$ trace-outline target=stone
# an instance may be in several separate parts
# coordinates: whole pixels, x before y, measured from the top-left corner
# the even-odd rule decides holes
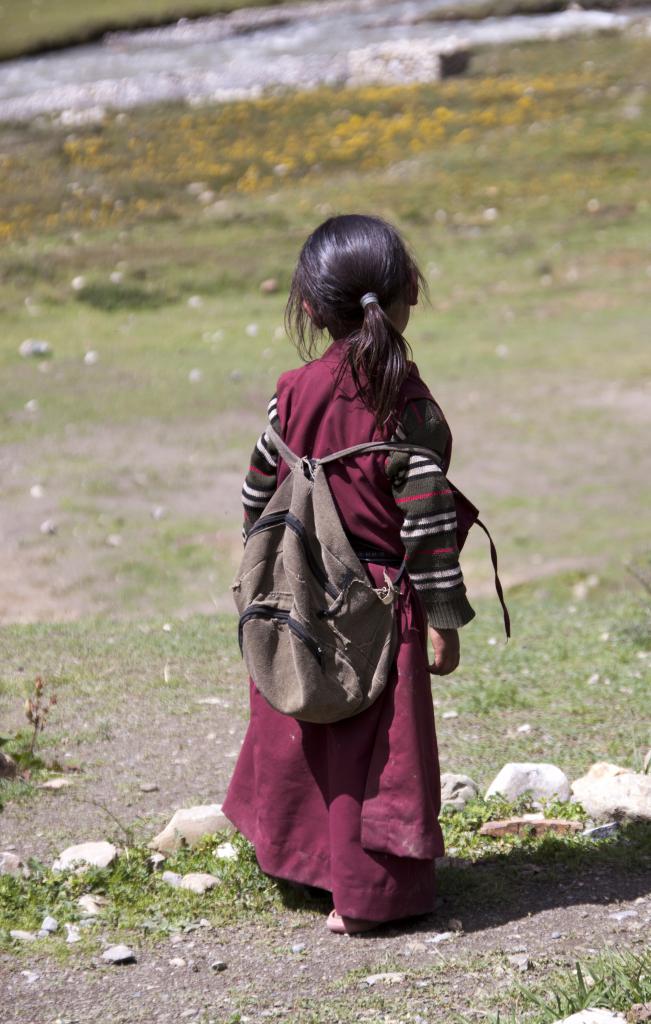
[[[644,1004],[635,1004],[630,1007],[626,1014],[626,1020],[632,1024],[646,1024],[646,1022],[651,1022],[651,1002]]]
[[[38,980],[40,976],[38,972],[34,971],[26,970],[20,971],[21,976],[25,977],[28,984],[32,984]]]
[[[479,785],[467,775],[451,773],[442,773],[441,778],[441,788],[442,806],[459,810],[463,809],[468,801],[479,795]]]
[[[400,984],[405,980],[405,973],[393,972],[385,972],[366,976],[363,980],[368,986],[373,986],[377,984],[395,985]]]
[[[72,944],[81,941],[82,937],[78,925],[71,923],[65,923],[64,926],[66,930],[66,943]]]
[[[186,966],[186,961],[181,957],[174,957],[168,961],[170,966],[177,967],[182,967]]]
[[[44,919],[41,925],[41,929],[47,932],[56,932],[59,926],[57,920],[51,916],[47,915]]]
[[[618,822],[610,822],[602,825],[586,828],[581,834],[582,836],[595,840],[599,840],[611,837],[617,833],[620,829],[620,826]]]
[[[58,528],[57,523],[51,519],[46,519],[41,523],[39,528],[41,533],[44,535],[56,535]]]
[[[221,811],[220,804],[194,806],[177,810],[164,830],[151,840],[149,847],[164,853],[172,853],[186,845],[193,846],[205,836],[232,827]]]
[[[117,848],[112,844],[106,841],[92,841],[67,847],[53,863],[52,870],[57,871],[65,870],[75,865],[84,866],[95,866],[101,868],[108,867],[116,858],[118,854]]]
[[[455,931],[444,931],[427,938],[425,941],[432,944],[438,944],[442,942],[448,941],[455,937]]]
[[[219,884],[220,880],[215,876],[209,873],[194,872],[184,875],[178,887],[199,894],[203,893]]]
[[[37,339],[27,339],[20,344],[18,351],[21,357],[26,358],[46,358],[52,355],[52,349],[48,341]]]
[[[136,959],[135,953],[127,946],[123,944],[118,944],[107,948],[102,954],[102,960],[115,965],[135,963]]]
[[[531,963],[528,956],[523,953],[518,954],[514,954],[507,956],[507,960],[510,965],[520,971],[525,972],[529,970],[531,966]]]
[[[57,791],[74,785],[73,780],[63,777],[58,777],[49,779],[39,785],[39,788]]]
[[[375,43],[362,48],[348,51],[346,85],[353,86],[376,84],[398,84],[408,82],[422,82],[435,81],[450,75],[461,73],[467,68],[471,53],[464,41],[452,35],[444,39],[435,41],[407,39],[398,39],[388,42]]]
[[[613,912],[608,914],[608,918],[617,922],[621,922],[627,920],[638,917],[638,912],[633,910],[625,910]]]
[[[572,784],[573,799],[580,803],[591,817],[597,820],[612,819],[651,820],[651,776],[635,772],[607,762],[599,762],[592,765],[587,773]]]
[[[220,859],[233,860],[237,859],[238,854],[233,844],[229,842],[226,842],[219,845],[214,852],[216,857]]]
[[[570,800],[571,793],[569,781],[564,773],[556,765],[545,763],[508,763],[502,768],[489,787],[486,793],[486,799],[498,794],[510,801],[514,801],[526,792],[530,792],[534,799],[551,799]]]
[[[218,972],[222,972],[226,970],[228,966],[226,962],[219,960],[211,962],[210,967],[212,971]]]
[[[88,366],[96,365],[99,360],[99,353],[94,350],[90,350],[85,353],[84,358],[84,364]]]
[[[262,294],[273,294],[279,291],[279,283],[277,279],[272,277],[267,279],[263,280],[260,285],[260,290]]]
[[[174,887],[179,888],[181,885],[183,877],[180,873],[178,873],[171,871],[164,871],[161,876],[162,880],[168,884]]]
[[[87,893],[78,898],[77,903],[86,917],[93,917],[99,915],[103,909],[110,901],[106,898],[98,894]]]
[[[21,858],[17,855],[8,851],[0,852],[0,876],[5,875],[10,875],[17,876],[24,872],[24,864]]]
[[[610,1010],[593,1008],[583,1010],[568,1017],[553,1023],[556,1024],[619,1024],[625,1020],[624,1015]]]
[[[304,943],[298,943],[292,944],[291,953],[298,954],[304,951],[306,947]]]
[[[0,779],[10,779],[15,777],[18,769],[15,761],[10,755],[0,752]]]
[[[9,936],[22,942],[31,942],[36,941],[38,937],[36,933],[18,929],[14,929],[9,932]]]
[[[163,864],[167,858],[165,854],[157,853],[153,853],[148,859],[149,862],[155,870]]]
[[[582,831],[583,823],[577,820],[554,819],[547,819],[542,816],[531,814],[505,819],[486,822],[480,829],[480,835],[498,838],[507,834],[521,834],[529,832],[539,836],[550,832],[560,835],[576,834]]]

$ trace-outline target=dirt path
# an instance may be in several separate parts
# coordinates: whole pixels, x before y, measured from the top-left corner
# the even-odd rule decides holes
[[[120,968],[106,966],[96,957],[63,968],[31,950],[27,963],[17,963],[5,955],[0,955],[0,979],[7,997],[2,1019],[17,1024],[53,1024],[57,1021],[120,1024],[178,1021],[320,1021],[448,1021],[458,1012],[489,1020],[489,1008],[498,1006],[511,986],[518,980],[539,980],[557,967],[571,967],[575,961],[604,948],[624,946],[641,952],[651,920],[648,879],[592,874],[589,880],[562,877],[552,888],[530,884],[521,898],[489,914],[478,907],[464,916],[464,930],[445,942],[431,941],[445,929],[454,907],[443,903],[437,915],[361,938],[329,936],[324,925],[325,912],[281,914],[271,925],[246,925],[215,930],[200,928],[137,952],[137,964]],[[397,984],[368,986],[363,977],[386,970],[405,975]],[[506,958],[525,953],[530,962],[525,974]],[[217,959],[226,963],[226,969],[217,973],[211,966]],[[34,971],[39,977],[30,981],[23,971]],[[180,966],[169,964],[177,956],[185,962]],[[625,910],[633,916],[616,919]]]

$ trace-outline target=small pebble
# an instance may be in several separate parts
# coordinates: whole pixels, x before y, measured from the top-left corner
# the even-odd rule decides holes
[[[53,917],[48,915],[44,919],[41,925],[41,929],[47,932],[56,932],[59,926],[57,920]]]
[[[201,369],[197,368],[190,369],[188,376],[188,380],[192,383],[196,383],[200,382],[203,378],[203,373]]]
[[[292,945],[291,950],[292,953],[297,954],[303,952],[306,948],[304,943],[296,943]]]
[[[43,497],[45,492],[43,487],[39,484],[34,484],[30,489],[30,494],[32,498],[39,499]]]
[[[51,519],[47,519],[41,523],[40,528],[40,532],[45,535],[56,535],[58,527],[55,521]]]
[[[74,277],[71,281],[71,286],[73,290],[77,291],[81,291],[85,287],[86,283],[86,279],[83,275],[79,275]]]
[[[99,353],[94,350],[90,350],[85,353],[84,358],[84,364],[88,366],[96,365],[99,360]]]
[[[221,960],[218,960],[211,962],[210,967],[212,971],[219,972],[224,972],[227,968],[227,963]]]

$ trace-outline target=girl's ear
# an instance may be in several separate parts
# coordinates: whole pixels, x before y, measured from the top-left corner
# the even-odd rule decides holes
[[[312,307],[307,300],[303,299],[302,302],[302,306],[305,311],[314,324],[317,329],[323,329],[323,324],[316,316]]]

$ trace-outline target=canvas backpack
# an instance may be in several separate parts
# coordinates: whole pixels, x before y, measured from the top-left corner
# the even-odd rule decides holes
[[[345,533],[330,490],[324,466],[357,453],[402,450],[438,458],[429,448],[394,442],[365,442],[320,458],[300,457],[291,451],[272,427],[267,428],[268,435],[291,470],[247,535],[244,554],[232,588],[239,615],[239,645],[252,680],[274,709],[303,721],[324,724],[346,719],[370,706],[386,685],[392,666],[397,632],[393,603],[405,563],[392,582],[385,568],[383,587],[375,588]],[[478,511],[459,491],[461,519],[461,544]]]

